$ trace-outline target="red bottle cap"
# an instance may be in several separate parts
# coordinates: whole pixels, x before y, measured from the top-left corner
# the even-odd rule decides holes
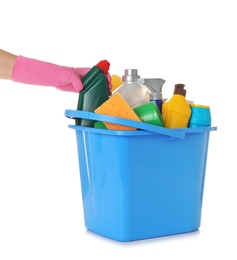
[[[107,74],[109,70],[110,64],[107,60],[104,60],[100,61],[97,65],[105,74]]]

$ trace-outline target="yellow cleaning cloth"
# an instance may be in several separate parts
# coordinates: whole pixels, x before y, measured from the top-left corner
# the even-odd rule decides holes
[[[94,111],[96,113],[106,115],[114,116],[127,119],[134,120],[141,122],[141,120],[122,96],[121,96],[118,92],[113,95],[106,101]],[[135,130],[137,129],[132,127],[119,125],[117,124],[104,122],[104,123],[108,129],[115,130]]]

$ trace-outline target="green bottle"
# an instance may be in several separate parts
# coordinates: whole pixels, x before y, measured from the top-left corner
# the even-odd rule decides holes
[[[91,68],[81,79],[84,87],[82,91],[79,93],[79,97],[77,106],[77,110],[87,111],[90,112],[94,112],[95,109],[101,105],[107,100],[109,99],[109,93],[106,75],[107,74],[109,70],[110,64],[107,60],[102,60],[96,65]],[[93,120],[81,119],[76,119],[76,125],[86,126],[88,127],[92,127],[94,126],[94,122]]]

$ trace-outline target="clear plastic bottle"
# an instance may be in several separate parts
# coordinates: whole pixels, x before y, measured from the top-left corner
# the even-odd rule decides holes
[[[170,128],[185,128],[189,125],[188,124],[191,114],[191,109],[185,97],[186,95],[186,91],[184,88],[185,85],[181,84],[176,84],[175,87],[174,92],[172,97],[164,102],[162,106],[162,115],[165,125],[165,127]]]
[[[140,77],[138,74],[138,70],[136,69],[125,69],[124,71],[124,75],[122,78],[122,85],[115,89],[112,93],[112,95],[116,93],[117,92],[124,98],[131,107],[132,108],[134,108],[142,104],[146,103],[150,101],[150,93],[147,87],[137,83],[137,81]]]

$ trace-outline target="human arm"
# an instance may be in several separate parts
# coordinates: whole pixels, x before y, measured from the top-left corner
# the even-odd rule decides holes
[[[0,49],[0,79],[4,79],[11,80],[12,76],[12,73],[15,62],[18,56],[13,54]]]
[[[51,63],[38,60],[21,56],[17,56],[8,52],[1,50],[0,55],[0,79],[10,79],[16,82],[27,84],[45,86],[52,86],[60,90],[74,92],[78,92],[83,89],[83,85],[80,79],[88,72],[90,68],[76,68],[58,65]],[[112,87],[110,74],[108,73],[106,76],[108,84],[109,91],[111,92]]]

